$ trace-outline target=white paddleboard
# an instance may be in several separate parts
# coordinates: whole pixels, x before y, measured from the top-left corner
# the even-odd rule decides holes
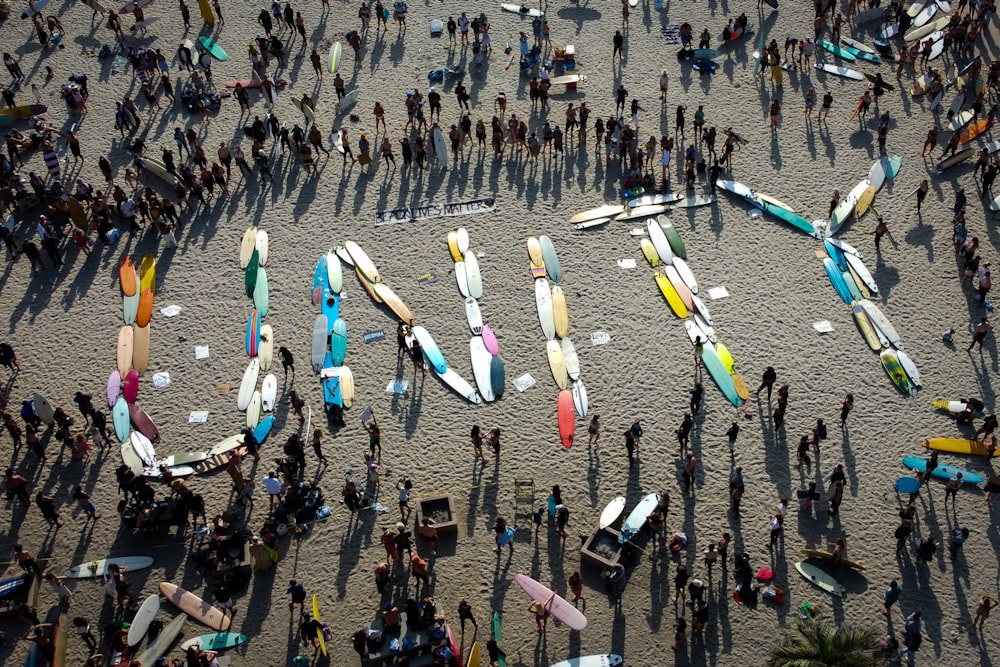
[[[592,655],[573,658],[553,664],[551,667],[618,667],[623,664],[623,657],[615,654],[609,654],[607,655]]]
[[[465,302],[467,321],[471,330],[474,335],[482,334],[483,322],[481,310],[476,299],[470,296]]]
[[[659,499],[659,495],[655,493],[645,495],[642,499],[633,509],[623,523],[620,530],[619,539],[620,543],[625,543],[635,536],[645,523],[649,514],[653,512],[657,505]]]
[[[278,385],[276,375],[270,372],[265,378],[262,384],[261,393],[261,404],[264,412],[272,412],[275,406],[277,395],[277,387]]]
[[[575,346],[570,338],[566,337],[561,339],[560,343],[562,348],[564,362],[567,373],[572,380],[578,380],[580,376],[580,368],[578,356]]]
[[[495,398],[491,382],[491,375],[490,371],[493,357],[487,349],[481,336],[476,335],[470,338],[470,354],[472,365],[474,378],[480,394],[485,401],[492,402]]]
[[[150,623],[154,620],[159,610],[160,605],[159,594],[155,595],[150,595],[142,604],[132,621],[127,634],[127,642],[130,647],[135,646],[141,641],[148,631]]]
[[[543,334],[547,340],[552,340],[555,336],[555,326],[554,322],[551,289],[548,282],[545,278],[535,279],[535,287],[536,307]]]
[[[471,384],[467,381],[452,368],[447,368],[444,373],[439,373],[435,370],[435,374],[447,385],[458,394],[473,404],[481,404],[481,398]]]
[[[246,410],[250,404],[251,399],[255,391],[259,373],[259,361],[256,357],[251,359],[246,369],[241,382],[237,400],[237,406],[240,411]]]
[[[469,250],[464,253],[465,270],[466,274],[469,294],[472,298],[478,299],[482,297],[483,291],[482,279],[477,258],[473,251]]]

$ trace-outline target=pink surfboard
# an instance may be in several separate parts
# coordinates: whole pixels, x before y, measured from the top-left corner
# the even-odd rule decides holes
[[[489,325],[485,325],[482,330],[481,335],[487,350],[495,357],[499,355],[499,343],[493,331]]]
[[[160,433],[157,427],[149,415],[134,402],[128,405],[129,411],[129,416],[135,428],[152,442],[157,444],[160,440]]]
[[[129,371],[124,380],[123,389],[124,397],[129,404],[133,404],[136,400],[139,388],[139,375],[135,369]]]
[[[121,391],[121,377],[118,370],[114,370],[109,376],[108,380],[106,393],[109,407],[114,407]]]
[[[588,622],[583,613],[566,600],[541,583],[523,574],[517,574],[515,578],[517,584],[532,600],[542,602],[549,600],[547,608],[553,618],[561,622],[573,630],[580,631],[586,627]]]

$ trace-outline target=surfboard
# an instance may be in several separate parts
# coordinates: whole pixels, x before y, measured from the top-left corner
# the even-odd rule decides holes
[[[255,428],[259,424],[262,411],[262,397],[261,392],[255,389],[251,397],[246,413],[246,426],[251,429]]]
[[[601,512],[598,525],[600,530],[603,530],[614,524],[623,515],[626,505],[626,498],[623,496],[618,496],[610,501]]]
[[[12,107],[0,108],[0,115],[12,117],[17,120],[26,119],[38,115],[43,115],[48,111],[48,107],[45,105],[33,104],[35,105],[24,105]]]
[[[502,629],[501,612],[498,610],[494,610],[492,618],[492,637],[498,648],[498,658],[497,667],[506,667],[506,656],[505,645],[502,638]]]
[[[474,252],[470,250],[465,252],[464,261],[467,283],[470,296],[476,299],[482,298],[483,290],[482,278],[479,267],[478,260]]]
[[[454,272],[458,288],[460,293],[464,298],[468,298],[470,296],[467,277],[464,260],[462,261],[455,262],[454,267]]]
[[[573,381],[578,380],[580,376],[580,369],[578,355],[575,346],[570,338],[564,337],[560,342],[563,360],[566,372]]]
[[[319,601],[319,596],[315,593],[312,598],[312,607],[313,619],[318,622],[321,620]],[[327,655],[327,649],[322,627],[317,627],[316,632],[321,651],[325,657]],[[243,640],[245,643],[246,639],[244,636]]]
[[[572,391],[573,403],[576,411],[580,418],[586,418],[588,413],[589,403],[586,388],[581,378],[573,381]]]
[[[490,376],[491,388],[494,394],[495,398],[499,398],[503,395],[505,386],[505,366],[502,360],[498,356],[493,356],[491,361],[490,372]]]
[[[495,333],[489,324],[483,326],[481,335],[487,348],[495,358],[499,353],[499,344]]]
[[[273,412],[277,396],[277,378],[273,373],[267,375],[264,379],[261,390],[261,407],[264,412]]]
[[[548,340],[546,346],[546,352],[550,370],[556,383],[560,389],[568,389],[570,385],[570,379],[567,374],[565,362],[560,342],[556,340]]]
[[[828,243],[838,248],[846,254],[852,254],[859,258],[863,258],[863,254],[861,251],[847,243],[841,239],[829,237],[825,239],[825,243]]]
[[[273,330],[270,324],[263,324],[260,329],[257,358],[258,357],[262,371],[269,370],[273,361]]]
[[[474,377],[480,396],[487,402],[491,402],[496,398],[492,389],[491,370],[493,357],[486,348],[481,336],[472,336],[469,342],[471,363]]]
[[[623,657],[616,654],[592,655],[572,658],[555,663],[550,667],[618,667],[623,664]]]
[[[325,266],[327,287],[339,295],[343,288],[343,271],[341,262],[337,254],[333,252],[328,252],[325,256]]]
[[[876,304],[866,299],[859,300],[859,302],[872,323],[885,337],[895,348],[899,350],[903,349],[902,341],[894,327],[885,315],[881,311]]]
[[[647,221],[647,229],[649,236],[649,241],[653,246],[660,261],[665,264],[671,264],[674,259],[674,254],[664,232],[657,219],[651,219]]]
[[[685,260],[678,257],[674,257],[671,262],[672,266],[677,272],[681,279],[693,295],[698,293],[698,285],[694,275]]]
[[[470,248],[470,239],[469,234],[466,228],[462,227],[456,230],[456,242],[459,253],[463,258]]]
[[[477,336],[482,333],[483,323],[481,310],[476,299],[469,297],[465,301],[465,305],[467,322],[472,333]]]
[[[36,414],[42,421],[50,426],[54,425],[54,410],[51,404],[43,394],[39,393],[35,393],[30,399],[33,408]]]
[[[127,633],[127,642],[130,647],[134,647],[142,640],[149,628],[150,623],[154,620],[159,610],[160,602],[158,595],[151,595],[146,598],[139,608],[135,616],[132,620]]]
[[[342,46],[340,42],[336,41],[331,46],[328,56],[328,71],[332,74],[336,74],[338,71],[342,61]]]
[[[273,428],[275,421],[275,417],[272,415],[268,415],[263,418],[253,430],[252,433],[255,439],[259,444],[263,444]]]
[[[559,338],[563,338],[569,334],[569,320],[565,294],[561,286],[557,285],[551,288],[551,295],[553,315],[553,322],[556,334]]]
[[[735,362],[731,353],[725,345],[721,343],[715,343],[715,350],[727,372],[731,375],[735,375]]]
[[[702,363],[722,393],[734,406],[738,407],[742,404],[742,400],[736,392],[736,388],[729,370],[723,362],[712,344],[706,343],[703,348],[702,353]]]
[[[136,271],[130,256],[124,256],[119,265],[119,276],[120,286],[123,296],[132,296],[137,294],[138,286],[138,280]]]
[[[814,548],[806,547],[799,550],[805,555],[810,558],[832,561],[835,555],[830,551]],[[844,557],[840,559],[840,564],[859,571],[865,571],[867,568],[862,564]]]
[[[112,415],[114,428],[116,436],[120,442],[124,443],[128,440],[131,427],[130,421],[128,404],[123,396],[119,396],[115,404],[112,408]]]
[[[332,361],[334,366],[341,366],[346,356],[347,340],[348,333],[346,321],[341,318],[337,318],[334,323],[330,331],[330,348]]]
[[[932,472],[931,476],[938,479],[947,480],[957,479],[957,475],[961,473],[963,483],[975,485],[985,481],[982,476],[974,472],[958,467],[942,464],[938,464]],[[927,460],[922,458],[911,456],[903,456],[902,461],[903,465],[909,469],[925,473],[927,465]]]
[[[837,597],[843,597],[847,590],[832,576],[813,564],[806,562],[796,562],[795,567],[802,577],[809,581],[819,588],[828,592]]]
[[[452,260],[456,262],[463,261],[464,253],[459,249],[458,242],[458,234],[456,230],[450,230],[447,235],[447,241]],[[530,253],[530,244],[534,238],[535,245],[537,245],[537,240],[533,237],[529,237],[529,255]]]
[[[841,272],[832,259],[828,257],[823,260],[824,267],[831,283],[838,295],[846,305],[852,303],[852,296]]]
[[[557,417],[560,439],[565,449],[569,449],[573,443],[575,432],[574,403],[571,391],[564,389],[559,392],[557,400]]]
[[[950,17],[943,16],[922,25],[916,27],[904,34],[903,39],[907,42],[917,41],[939,30],[943,30],[950,22]]]
[[[523,574],[518,573],[515,577],[516,583],[529,598],[534,601],[544,602],[548,601],[547,609],[551,616],[574,631],[582,631],[587,625],[587,618],[572,604],[543,584]]]
[[[569,218],[568,222],[573,223],[582,223],[599,219],[609,218],[621,214],[626,208],[621,205],[605,205],[599,207],[575,214]]]
[[[384,304],[389,307],[400,320],[408,324],[413,321],[415,321],[415,317],[410,310],[386,283],[378,282],[373,285],[374,290]]]
[[[884,339],[871,322],[860,304],[854,302],[852,312],[856,325],[864,340],[872,350],[878,352],[888,345],[888,340]]]
[[[640,248],[644,256],[652,268],[658,267],[661,263],[660,258],[652,242],[647,238],[642,238],[640,241]]]
[[[664,274],[671,284],[688,311],[690,311],[693,307],[692,293],[677,271],[676,267],[671,265],[664,267]]]
[[[123,382],[123,395],[128,403],[134,403],[137,397],[139,386],[139,377],[136,370],[132,369],[125,375]]]
[[[985,445],[975,440],[970,440],[955,438],[928,438],[921,443],[923,447],[934,450],[960,454],[986,456],[987,450]],[[994,452],[994,456],[1000,455],[1000,450]]]
[[[134,340],[134,329],[130,326],[122,326],[119,330],[117,345],[117,366],[119,374],[123,378],[127,375],[132,365],[132,355]]]
[[[465,399],[474,404],[481,404],[481,399],[474,387],[457,372],[453,368],[448,368],[443,372],[439,372],[435,369],[435,374],[450,388]]]
[[[856,61],[856,56],[849,51],[827,40],[818,40],[817,45],[843,60],[850,62]]]
[[[937,409],[944,410],[953,415],[963,412],[966,408],[967,404],[965,401],[935,401],[933,405]],[[982,416],[982,411],[978,411],[975,416]]]
[[[649,206],[661,204],[674,205],[679,201],[683,199],[683,195],[676,193],[661,193],[657,194],[646,195],[629,200],[628,205],[629,209],[643,208]],[[610,212],[608,215],[612,215]]]
[[[884,349],[880,354],[880,359],[883,367],[893,384],[904,394],[910,394],[916,391],[912,387],[906,374],[900,364],[895,350],[891,349]]]
[[[647,205],[629,209],[615,216],[615,221],[626,221],[632,219],[638,219],[658,215],[664,213],[667,209],[666,205],[659,204],[655,205]]]
[[[551,289],[547,279],[543,278],[534,281],[536,305],[539,320],[543,334],[547,340],[552,340],[555,336],[555,327],[553,309],[553,302]]]
[[[538,9],[530,8],[525,6],[516,4],[505,4],[501,4],[501,9],[506,12],[513,13],[525,17],[543,17],[545,13]]]
[[[269,310],[269,288],[266,270],[262,266],[258,268],[255,285],[253,291],[253,302],[261,318],[265,317]]]
[[[356,243],[352,241],[346,241],[344,247],[349,254],[356,268],[366,279],[372,283],[376,283],[382,281],[378,269],[374,263],[361,247]]]
[[[969,159],[976,153],[976,149],[970,147],[957,152],[952,156],[938,163],[936,169],[940,173],[956,165]]]
[[[207,626],[222,632],[228,631],[231,623],[230,618],[219,609],[207,603],[196,595],[172,583],[164,582],[159,584],[160,593],[170,602],[189,615],[190,618]]]
[[[134,571],[145,569],[151,566],[154,562],[154,558],[143,556],[123,556],[121,557],[110,557],[79,564],[72,567],[65,573],[68,578],[79,579],[103,577],[108,571],[109,566],[113,564]]]
[[[716,201],[715,195],[691,195],[678,200],[673,203],[673,208],[691,208],[709,205]]]
[[[220,45],[206,36],[200,36],[198,40],[199,45],[203,48],[215,59],[219,61],[224,61],[228,60],[228,55]]]
[[[256,248],[256,243],[258,230],[256,226],[252,225],[245,230],[241,240],[239,259],[240,257],[240,268],[245,270],[249,264],[252,254]]]
[[[864,79],[863,75],[859,72],[855,70],[824,63],[823,64],[817,63],[815,65],[816,69],[824,71],[831,74],[854,80],[860,81]]]
[[[202,635],[191,639],[181,644],[180,649],[185,652],[191,648],[198,648],[204,651],[222,651],[239,646],[246,643],[248,639],[246,635],[227,632],[221,632],[219,633]],[[322,630],[318,630],[317,633],[320,637],[322,643]],[[321,644],[321,648],[325,649],[325,644]]]
[[[844,253],[845,258],[852,271],[872,293],[878,293],[878,286],[873,276],[864,264],[863,260],[859,257],[851,253]]]
[[[869,183],[861,192],[858,197],[855,207],[854,214],[856,218],[860,219],[870,208],[874,198],[876,190],[875,186]]]
[[[240,411],[245,411],[248,407],[256,387],[259,374],[259,360],[255,357],[250,360],[242,378],[237,400],[237,406]]]
[[[659,215],[656,219],[668,241],[673,254],[686,260],[687,259],[686,248],[681,237],[669,218],[665,215]]]
[[[109,407],[113,407],[121,392],[121,377],[120,372],[116,369],[109,374],[106,391],[106,395]]]
[[[246,326],[245,343],[245,350],[249,357],[256,357],[258,352],[260,319],[259,312],[255,309],[249,314]]]
[[[626,543],[636,536],[646,522],[647,517],[656,509],[659,499],[659,494],[655,493],[651,493],[644,496],[628,515],[624,521],[619,531],[618,541],[622,544]]]
[[[438,163],[443,168],[447,168],[448,162],[447,147],[443,133],[440,127],[435,125],[431,131],[431,135],[433,146]]]
[[[913,25],[916,27],[920,27],[926,25],[938,11],[938,6],[933,2],[927,4],[917,15],[913,17]]]
[[[541,235],[538,240],[543,261],[542,262],[549,277],[555,282],[560,283],[562,276],[561,266],[552,240],[547,235]]]
[[[416,325],[411,330],[414,336],[420,344],[424,355],[430,364],[438,374],[442,374],[446,372],[448,367],[443,354],[434,339],[424,326],[420,325]]]
[[[133,348],[132,365],[137,374],[142,376],[146,371],[148,366],[150,346],[150,329],[148,325],[144,327],[138,327],[134,329],[133,340]]]
[[[339,112],[342,113],[352,107],[359,101],[361,92],[359,88],[356,87],[345,95],[339,102],[338,107]]]
[[[322,369],[327,348],[328,334],[329,330],[328,321],[325,315],[319,314],[314,321],[310,359],[314,373],[318,373]]]

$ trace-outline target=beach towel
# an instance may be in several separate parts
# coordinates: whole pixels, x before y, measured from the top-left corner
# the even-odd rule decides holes
[[[679,35],[680,24],[669,24],[661,28],[661,33],[666,44],[680,44],[680,33]]]

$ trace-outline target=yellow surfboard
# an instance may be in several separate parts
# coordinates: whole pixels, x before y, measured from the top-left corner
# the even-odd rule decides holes
[[[317,621],[321,621],[320,616],[318,595],[314,594],[312,601],[313,618]],[[323,633],[321,628],[317,628],[317,636],[322,654],[327,657],[327,650]]]
[[[925,448],[940,451],[962,454],[985,456],[987,452],[985,445],[977,441],[955,438],[931,438],[923,440],[922,444]],[[998,452],[994,452],[994,456],[997,456]]]
[[[641,249],[645,257],[652,267],[656,267],[660,265],[660,258],[652,242],[646,238],[641,239]]]
[[[479,643],[475,642],[472,646],[466,663],[466,667],[480,667],[481,657],[481,649]]]
[[[463,255],[459,249],[457,231],[453,230],[448,232],[447,239],[450,254],[454,262],[464,261]]]
[[[139,274],[140,278],[139,289],[140,295],[148,289],[155,295],[156,287],[155,256],[148,252],[141,261]]]
[[[668,278],[663,273],[656,273],[655,278],[656,282],[665,298],[672,310],[679,318],[684,319],[688,317],[688,311],[685,304]]]
[[[535,264],[533,261],[530,265],[530,270],[533,278],[542,278],[546,277],[546,270],[544,264]]]
[[[569,327],[568,312],[566,302],[565,295],[561,287],[557,285],[551,289],[554,325],[557,336],[564,339],[569,333]]]
[[[728,348],[723,343],[716,343],[715,348],[717,353],[724,366],[731,376],[735,374],[735,362]]]
[[[737,394],[743,401],[747,401],[749,396],[749,392],[744,379],[741,374],[733,374],[732,377]]]
[[[199,8],[205,24],[213,28],[215,24],[215,19],[209,0],[198,0]]]
[[[544,264],[543,254],[539,240],[536,237],[532,236],[527,238],[527,249],[531,263],[537,266],[543,266]]]
[[[855,206],[854,214],[857,219],[860,219],[870,208],[875,195],[875,186],[870,184],[868,187],[863,190]]]

